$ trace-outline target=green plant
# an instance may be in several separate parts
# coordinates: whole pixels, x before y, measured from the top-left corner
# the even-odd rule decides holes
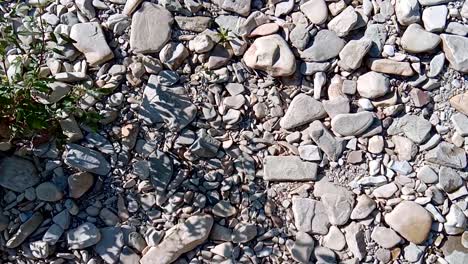
[[[28,138],[38,134],[50,133],[57,129],[58,125],[57,118],[59,113],[63,112],[76,114],[84,120],[88,120],[87,115],[95,116],[97,114],[80,111],[76,106],[79,99],[86,93],[86,89],[72,89],[72,92],[59,101],[52,104],[45,104],[37,100],[33,95],[38,93],[47,94],[51,91],[49,85],[56,80],[47,72],[46,60],[54,53],[61,53],[56,47],[57,37],[70,44],[74,41],[63,34],[54,34],[42,19],[47,1],[38,1],[37,5],[33,6],[18,1],[17,3],[7,3],[1,8],[8,11],[0,17],[0,138]]]
[[[226,43],[233,38],[229,35],[229,32],[231,31],[227,30],[229,29],[223,28],[222,27],[218,29],[218,31],[217,35],[219,39],[219,43],[223,43],[222,44]]]

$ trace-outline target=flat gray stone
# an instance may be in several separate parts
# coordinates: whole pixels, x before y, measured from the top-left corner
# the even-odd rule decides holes
[[[450,193],[454,192],[460,188],[463,184],[464,182],[457,170],[447,167],[441,167],[439,171],[439,175],[438,186],[443,190],[448,193]]]
[[[423,182],[428,184],[432,184],[437,182],[438,181],[438,177],[437,175],[431,167],[427,165],[425,165],[419,169],[417,173],[417,178],[421,180]]]
[[[362,60],[367,53],[370,49],[373,43],[368,39],[364,38],[359,40],[352,40],[347,43],[344,47],[339,54],[340,59],[339,64],[344,70],[348,71],[352,71],[357,69],[361,66]]]
[[[300,57],[307,62],[321,62],[326,61],[337,56],[346,44],[344,40],[338,37],[336,33],[330,30],[323,29],[318,32],[314,38],[312,45],[310,46],[300,53]]]
[[[42,223],[44,219],[41,213],[37,212],[35,212],[29,219],[19,226],[18,230],[14,233],[6,243],[6,247],[9,248],[15,248],[19,246],[38,228]]]
[[[359,18],[358,14],[354,10],[353,6],[350,5],[338,15],[333,18],[328,24],[328,28],[336,33],[338,37],[343,37],[349,34],[349,33],[355,26],[358,22]]]
[[[152,53],[159,52],[170,38],[171,34],[171,25],[173,21],[171,13],[163,7],[149,2],[143,2],[140,7],[135,13],[132,18],[130,37],[130,46],[133,51],[137,53]]]
[[[354,220],[359,220],[364,219],[370,215],[377,207],[377,205],[375,201],[367,196],[368,195],[360,195],[357,199],[357,203],[352,212],[350,218]]]
[[[435,148],[427,152],[425,157],[427,161],[441,165],[451,167],[457,169],[465,169],[467,165],[467,160],[465,151],[463,149],[459,148],[452,144],[443,141],[438,144]]]
[[[456,114],[452,115],[451,120],[456,130],[460,136],[464,137],[468,136],[468,118],[466,115],[459,113],[454,113]]]
[[[93,173],[100,175],[105,175],[109,173],[111,169],[110,165],[103,155],[100,153],[91,149],[75,144],[66,144],[66,151],[64,160],[65,164],[66,164],[76,169]]]
[[[19,157],[14,156],[10,157],[7,157],[0,161],[0,185],[5,188],[13,191],[21,193],[28,188],[33,186],[39,183],[40,179],[38,176],[36,168],[32,162],[28,160]]]
[[[374,120],[374,116],[372,112],[362,111],[362,112],[346,114],[339,114],[334,117],[331,122],[332,130],[340,135],[345,136],[357,136],[365,132],[372,124]]]
[[[442,248],[445,257],[444,259],[450,264],[463,264],[468,263],[468,248],[464,247],[461,241],[462,241],[461,236],[448,236],[447,239],[443,245]]]
[[[401,237],[394,231],[392,229],[380,226],[375,226],[370,237],[378,244],[384,248],[389,249],[393,248],[401,242]]]
[[[318,201],[308,198],[301,198],[293,197],[292,202],[292,208],[294,216],[295,225],[298,230],[307,233],[311,232],[315,234],[319,234],[324,235],[328,233],[328,229],[330,225],[328,217],[322,202]]]
[[[325,108],[324,110],[322,103],[316,100],[312,97],[301,93],[293,98],[284,116],[280,121],[280,126],[284,129],[289,130],[301,126],[308,124],[313,121],[320,119],[326,116]]]
[[[301,160],[299,156],[266,156],[263,163],[264,168],[264,172],[263,179],[266,181],[313,181],[317,180],[318,173],[317,175],[318,164]]]
[[[308,263],[311,255],[314,248],[315,243],[312,237],[306,233],[301,231],[296,233],[296,239],[292,246],[288,248],[291,254],[291,257],[298,262],[303,263]]]
[[[429,138],[432,127],[431,123],[427,120],[421,117],[413,115],[408,114],[400,118],[395,119],[388,129],[387,133],[390,135],[396,135],[402,133],[408,138],[414,142],[414,143],[419,144],[424,143]]]

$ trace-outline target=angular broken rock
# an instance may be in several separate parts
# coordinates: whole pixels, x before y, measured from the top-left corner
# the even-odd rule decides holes
[[[377,205],[375,201],[366,195],[362,195],[357,198],[357,203],[352,212],[350,218],[354,220],[359,220],[364,219],[369,216],[372,212],[373,210],[377,208]]]
[[[177,225],[167,231],[164,240],[155,247],[151,247],[141,259],[140,264],[152,264],[156,263],[161,264],[168,264],[172,263],[176,260],[183,254],[192,250],[196,247],[204,242],[208,237],[214,222],[212,216],[208,215],[196,215],[190,217],[184,222]]]
[[[309,134],[314,141],[321,150],[327,155],[330,160],[335,161],[342,155],[345,146],[345,142],[339,138],[335,138],[332,133],[330,133],[320,121],[316,120],[308,127]]]
[[[345,114],[338,114],[332,119],[331,124],[332,130],[340,135],[345,136],[356,136],[362,134],[368,128],[372,125],[374,118],[373,112],[362,111],[364,112]]]
[[[308,198],[302,198],[292,197],[292,208],[294,216],[295,225],[298,231],[309,233],[307,232],[324,235],[328,233],[328,229],[330,224],[327,214],[322,202],[318,201]]]
[[[247,66],[255,69],[262,70],[275,77],[293,75],[296,69],[296,61],[294,55],[290,49],[287,42],[279,35],[276,34],[263,37],[257,38],[249,49],[245,53],[243,58]]]
[[[300,6],[300,9],[310,21],[314,24],[318,25],[323,23],[327,21],[328,15],[328,8],[325,2],[325,0],[311,0],[306,2]]]
[[[98,22],[90,22],[86,23],[79,23],[72,26],[70,33],[70,38],[76,41],[73,44],[78,50],[84,54],[88,63],[93,66],[101,64],[113,58],[114,54],[109,47],[106,40],[101,27]]]
[[[464,149],[456,147],[455,145],[445,142],[440,142],[435,148],[429,151],[425,156],[426,160],[430,162],[445,166],[450,167],[457,169],[465,169],[467,165],[467,158]]]
[[[353,199],[349,199],[349,197],[344,193],[336,194],[338,193],[326,193],[320,197],[323,205],[324,206],[328,216],[328,218],[331,224],[338,226],[346,224],[350,216],[353,209],[354,201]]]
[[[444,34],[439,35],[442,39],[443,49],[447,59],[450,63],[451,67],[456,70],[464,73],[468,73],[468,38],[460,36]]]
[[[102,154],[98,152],[82,146],[75,144],[66,144],[66,150],[64,160],[66,164],[79,170],[85,171],[93,173],[100,175],[105,175],[109,173],[111,169],[109,162],[105,158]]]
[[[315,243],[312,237],[308,234],[300,231],[296,233],[296,239],[292,246],[288,248],[291,254],[291,257],[295,260],[301,263],[308,263],[314,247]]]
[[[340,37],[346,36],[354,27],[358,22],[359,17],[358,16],[358,15],[354,10],[353,6],[349,6],[338,15],[333,18],[328,24],[328,28],[333,31]]]
[[[390,135],[396,135],[402,133],[408,138],[414,142],[414,143],[419,144],[423,143],[429,138],[432,127],[431,123],[427,120],[421,117],[414,115],[410,115],[408,114],[404,116],[393,121],[393,122],[386,132]]]
[[[21,245],[26,239],[28,237],[41,225],[43,221],[43,217],[41,213],[37,212],[35,212],[27,221],[22,224],[16,232],[6,243],[6,247],[11,248],[15,248]]]
[[[93,175],[87,172],[80,172],[70,175],[68,178],[69,193],[70,197],[74,198],[76,199],[81,197],[84,193],[90,189],[94,182],[94,178]]]
[[[130,48],[136,53],[150,53],[159,52],[170,38],[171,34],[171,25],[173,21],[172,15],[169,11],[162,7],[153,3],[147,2],[143,2],[140,8],[135,13],[132,18],[132,21],[130,37]]]
[[[100,241],[93,247],[95,251],[105,262],[110,264],[117,263],[119,259],[119,256],[124,245],[124,236],[122,228],[118,227],[108,227],[100,229],[101,237]]]
[[[28,188],[33,186],[39,183],[40,179],[38,176],[36,168],[32,162],[28,160],[15,156],[10,156],[12,157],[7,157],[0,161],[0,186],[13,191],[21,193]]]
[[[264,160],[264,172],[263,179],[266,181],[313,181],[317,180],[318,173],[317,172],[318,168],[318,164],[301,160],[299,156],[267,156]]]
[[[399,204],[389,213],[385,217],[385,221],[390,227],[396,231],[402,236],[409,241],[416,244],[420,244],[424,242],[427,238],[431,229],[432,221],[432,217],[430,213],[420,205],[414,202],[410,201],[404,201]]]
[[[420,4],[419,6],[418,0],[396,0],[395,7],[395,11],[398,22],[402,25],[407,26],[411,25],[420,21],[421,16],[420,9]]]
[[[308,124],[313,121],[320,119],[326,116],[325,108],[324,110],[322,103],[316,100],[312,97],[308,95],[304,94],[299,94],[292,100],[284,116],[280,121],[280,126],[284,129],[288,130],[304,125]]]

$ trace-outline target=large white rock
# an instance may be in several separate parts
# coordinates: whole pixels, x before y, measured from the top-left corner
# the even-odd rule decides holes
[[[151,247],[141,259],[140,264],[168,264],[172,263],[176,260],[183,254],[192,250],[196,247],[204,242],[209,236],[214,221],[212,216],[208,215],[196,215],[188,218],[186,221],[175,226],[166,232],[166,235],[163,241],[155,247]]]
[[[263,37],[256,39],[252,45],[245,53],[243,58],[247,66],[255,69],[262,70],[275,77],[282,76],[289,76],[295,73],[296,67],[296,63],[294,55],[289,48],[287,42],[279,35],[272,35]]]
[[[132,50],[137,53],[150,53],[159,52],[170,38],[171,34],[171,24],[173,23],[173,19],[171,13],[161,6],[148,2],[143,2],[140,8],[135,13],[132,19],[130,39],[130,45]]]
[[[99,22],[90,22],[88,23],[79,23],[72,26],[70,33],[70,38],[76,41],[73,45],[81,52],[85,55],[87,62],[92,66],[101,64],[107,61],[112,59],[114,55],[108,45]]]
[[[438,6],[433,6],[425,8],[423,12],[422,19],[426,30],[432,32],[439,32],[444,30],[446,23],[448,11],[447,7],[444,5],[440,5]]]

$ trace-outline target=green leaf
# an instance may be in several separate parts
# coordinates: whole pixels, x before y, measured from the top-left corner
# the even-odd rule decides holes
[[[68,36],[62,33],[58,33],[61,38],[68,43],[72,44],[75,43],[77,42]]]

